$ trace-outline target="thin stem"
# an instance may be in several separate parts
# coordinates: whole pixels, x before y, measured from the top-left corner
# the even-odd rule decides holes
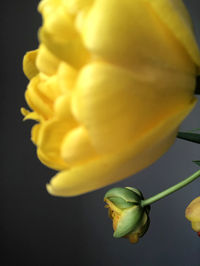
[[[148,198],[150,199],[142,200],[141,202],[141,206],[143,207],[151,204],[169,195],[187,185],[199,177],[200,177],[200,170],[199,170],[192,175],[184,180],[173,186],[152,197]]]

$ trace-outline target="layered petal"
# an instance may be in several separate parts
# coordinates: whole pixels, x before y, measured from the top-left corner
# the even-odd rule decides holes
[[[38,146],[43,152],[44,153],[60,155],[60,150],[61,144],[65,136],[72,128],[76,126],[76,124],[71,121],[61,121],[54,119],[47,121],[42,124],[42,128],[40,129],[40,133],[38,139]]]
[[[71,111],[71,95],[68,93],[65,94],[57,98],[54,104],[54,106],[55,116],[60,120],[66,121],[70,121],[70,124],[73,120],[74,122],[74,118]]]
[[[74,88],[78,73],[78,71],[70,65],[63,62],[62,62],[59,67],[57,75],[60,88],[63,93],[71,91]]]
[[[178,0],[146,0],[147,4],[151,5],[151,6],[156,13],[157,15],[170,30],[173,34],[180,42],[186,50],[187,52],[190,56],[194,63],[196,63],[199,67],[200,65],[200,54],[199,50],[194,34],[193,27],[189,14],[182,1]]]
[[[38,54],[36,60],[36,65],[39,70],[40,71],[45,74],[48,75],[52,75],[56,74],[60,62],[58,58],[51,53],[46,47],[45,45],[41,44],[38,50]]]
[[[53,53],[61,60],[66,62],[70,64],[76,68],[80,68],[82,66],[88,61],[89,61],[89,54],[85,48],[84,47],[81,40],[79,38],[73,39],[59,39],[55,38],[54,34],[49,33],[45,28],[46,27],[42,27],[39,33],[39,37],[42,42],[46,45],[49,50]]]
[[[42,117],[37,113],[35,112],[31,112],[28,110],[24,108],[21,108],[21,112],[24,117],[23,121],[30,120],[31,120],[40,121],[38,122],[42,121]]]
[[[122,1],[108,0],[97,0],[93,5],[84,23],[83,28],[82,35],[84,43],[88,50],[95,54],[97,56],[113,63],[118,64],[135,69],[142,71],[149,66],[155,66],[169,68],[185,72],[193,73],[196,71],[191,58],[182,43],[183,42],[178,41],[173,32],[179,32],[179,27],[172,30],[160,18],[155,11],[146,0],[126,0]],[[194,37],[188,38],[187,43],[191,44],[191,48],[193,51],[196,44],[195,43]],[[165,16],[169,15],[167,10],[161,12],[161,16]],[[173,17],[180,15],[174,9]],[[183,23],[182,35],[186,31]],[[152,1],[155,2],[164,2],[162,1]],[[189,30],[187,27],[187,32],[191,32]],[[172,25],[176,26],[172,21]]]
[[[23,63],[24,72],[30,80],[25,96],[27,102],[32,112],[22,109],[25,119],[35,119],[38,123],[32,129],[31,138],[37,149],[38,158],[49,167],[61,171],[51,181],[47,187],[49,192],[54,195],[65,196],[78,195],[104,186],[120,180],[146,167],[155,161],[172,145],[177,133],[178,126],[195,104],[194,92],[195,80],[200,63],[200,57],[189,16],[181,0],[127,0],[121,1],[109,0],[42,0],[38,8],[43,18],[43,24],[39,31],[39,48],[26,54]]]
[[[194,76],[168,70],[168,71],[158,68],[147,68],[145,72],[135,72],[116,66],[100,62],[96,62],[87,66],[80,72],[72,98],[72,104],[73,112],[78,121],[84,125],[88,130],[92,142],[98,151],[102,153],[109,152],[117,150],[131,141],[139,141],[140,136],[157,125],[168,116],[172,116],[185,106],[189,106],[193,96],[195,81]]]
[[[23,60],[23,70],[28,79],[31,79],[39,73],[39,71],[36,65],[36,58],[38,53],[38,49],[35,49],[37,50],[27,52],[24,57]]]
[[[87,130],[83,127],[80,126],[70,131],[66,136],[63,141],[61,149],[61,155],[63,159],[71,165],[77,164],[84,163],[89,160],[91,160],[96,157],[97,157],[97,155],[94,148],[91,143]]]
[[[62,1],[55,3],[57,1],[43,1],[39,6],[39,11],[43,14],[44,20],[43,26],[40,30],[39,35],[40,40],[44,43],[47,48],[61,60],[65,61],[71,64],[77,68],[79,68],[89,59],[89,54],[85,48],[73,22],[73,16],[70,15],[65,5],[62,5]]]
[[[86,163],[61,172],[56,175],[47,186],[47,189],[50,194],[60,196],[74,196],[94,190],[118,181],[148,166],[160,157],[174,142],[177,132],[177,126],[194,106],[194,101],[188,107],[178,112],[172,117],[160,122],[160,124],[142,135],[138,141],[133,141],[127,146],[115,153],[102,155],[102,156]]]
[[[50,120],[42,123],[39,131],[37,137],[37,143],[38,151],[37,151],[39,159],[46,165],[52,168],[58,170],[65,169],[69,166],[68,165],[63,159],[61,155],[61,145],[63,140],[65,136],[70,130],[76,126],[75,122],[73,121],[65,121],[54,119]]]
[[[73,14],[77,14],[76,13],[88,8],[92,5],[95,0],[67,0],[69,1],[64,1],[64,4],[67,8],[69,12],[69,13]]]
[[[38,91],[41,95],[41,97],[44,96],[49,103],[49,104],[53,104],[53,103],[62,93],[62,91],[59,85],[58,77],[56,75],[49,77],[44,76],[46,75],[41,75],[40,73],[40,80],[37,86]]]
[[[36,124],[32,127],[31,132],[31,138],[32,142],[36,145],[38,144],[38,138],[41,127],[41,124]]]
[[[59,171],[62,170],[67,169],[69,166],[61,157],[54,153],[55,154],[51,154],[43,153],[41,149],[39,147],[37,150],[37,155],[39,159],[42,163],[48,167]]]
[[[53,116],[53,104],[46,96],[41,93],[39,89],[40,81],[41,81],[39,75],[38,75],[31,79],[31,80],[27,88],[25,95],[26,100],[30,107],[39,114],[45,119],[47,119]]]

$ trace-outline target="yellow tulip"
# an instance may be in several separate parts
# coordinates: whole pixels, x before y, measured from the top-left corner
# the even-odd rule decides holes
[[[110,0],[42,0],[38,6],[43,18],[43,24],[39,32],[40,45],[38,49],[27,53],[24,58],[24,72],[30,80],[25,96],[27,103],[34,112],[22,111],[26,119],[34,119],[39,122],[33,127],[31,137],[37,148],[37,154],[40,160],[49,167],[60,171],[50,182],[46,187],[50,194],[61,196],[73,196],[97,189],[127,177],[150,165],[169,149],[175,140],[178,128],[182,121],[195,105],[196,100],[194,96],[195,81],[200,64],[200,55],[193,32],[190,18],[181,0],[126,0],[122,1]]]
[[[200,197],[195,198],[191,203],[190,203],[186,209],[185,214],[186,218],[191,222],[192,229],[198,233],[200,237]]]

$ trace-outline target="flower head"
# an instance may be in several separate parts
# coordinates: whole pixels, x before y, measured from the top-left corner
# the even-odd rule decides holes
[[[25,96],[27,102],[33,112],[22,109],[25,119],[35,119],[38,123],[32,128],[31,137],[37,148],[37,154],[40,160],[49,167],[60,171],[47,186],[49,193],[61,196],[73,196],[94,190],[120,180],[135,173],[151,164],[167,151],[174,141],[176,136],[179,124],[192,109],[196,101],[194,97],[195,80],[200,64],[200,56],[193,32],[189,16],[181,0],[127,0],[123,1],[109,0],[42,0],[39,5],[39,10],[43,18],[43,24],[39,31],[40,44],[38,49],[27,53],[24,58],[24,72],[30,80]]]
[[[128,238],[131,243],[135,243],[139,241],[139,238],[145,234],[148,229],[150,222],[149,216],[148,216],[150,208],[149,206],[145,207],[144,208],[140,206],[140,202],[143,198],[142,193],[138,190],[134,188],[127,187],[125,188],[114,188],[108,191],[105,195],[104,200],[107,204],[109,217],[113,220],[114,237],[119,238],[123,237]]]
[[[192,229],[198,233],[200,237],[200,197],[195,198],[191,203],[190,203],[186,209],[185,215],[187,219],[191,222]]]

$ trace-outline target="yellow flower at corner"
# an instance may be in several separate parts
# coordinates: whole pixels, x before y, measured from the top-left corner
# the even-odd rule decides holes
[[[27,53],[24,58],[24,71],[30,81],[25,94],[26,100],[33,112],[22,110],[26,119],[34,119],[39,122],[32,128],[31,137],[37,148],[37,154],[40,160],[49,167],[60,171],[51,180],[47,187],[50,194],[61,196],[73,196],[97,189],[127,177],[150,165],[169,149],[175,139],[179,125],[185,117],[192,109],[196,101],[194,95],[195,81],[200,63],[200,54],[194,36],[190,18],[181,0],[126,0],[122,1],[110,0],[44,0],[39,3],[39,10],[43,18],[43,24],[39,31],[40,44],[38,49]]]
[[[190,203],[186,209],[185,214],[186,218],[191,222],[192,229],[198,233],[200,237],[200,197],[195,198],[191,203]]]

